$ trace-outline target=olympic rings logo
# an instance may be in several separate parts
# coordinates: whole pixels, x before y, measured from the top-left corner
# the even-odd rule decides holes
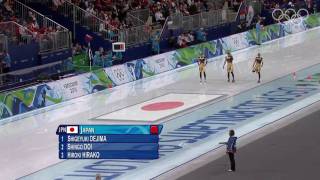
[[[297,10],[290,8],[288,9],[284,11],[281,9],[274,9],[272,13],[272,18],[276,21],[280,22],[284,20],[286,20],[294,24],[299,24],[303,21],[301,17],[305,16],[303,15],[309,16],[309,11],[303,8],[298,10],[298,12],[295,11]]]

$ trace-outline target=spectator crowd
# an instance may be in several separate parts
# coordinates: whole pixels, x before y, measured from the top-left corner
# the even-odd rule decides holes
[[[290,9],[288,8],[298,9],[296,10],[303,8],[307,9],[310,13],[313,12],[316,2],[316,0],[265,0],[263,1],[264,9],[268,10],[279,9]]]
[[[147,0],[71,0],[71,2],[88,12],[88,14],[92,14],[98,17],[104,21],[108,25],[114,28],[121,29],[128,28],[134,26],[130,20],[127,17],[128,12],[132,11],[143,10],[149,10],[154,21],[163,24],[166,18],[172,14],[176,14],[177,13],[185,15],[185,16],[199,13],[203,11],[208,11],[214,9],[222,9],[224,0],[218,0],[214,1],[206,0]],[[63,0],[54,0],[55,9],[59,8],[65,1]]]
[[[6,73],[10,71],[11,63],[11,58],[9,54],[6,50],[2,50],[4,51],[0,51],[0,73],[3,74],[1,73]]]
[[[64,31],[60,26],[50,26],[38,23],[40,22],[45,23],[37,18],[37,12],[29,10],[23,18],[18,12],[15,12],[14,5],[15,2],[12,0],[0,0],[0,24],[1,22],[0,30],[0,34],[3,34],[9,37],[9,40],[14,43],[21,44],[29,42],[32,40],[42,41],[45,46],[48,46],[48,44],[52,44],[53,39],[57,32]],[[10,21],[14,22],[18,24],[9,23],[5,23]]]
[[[147,10],[155,23],[163,25],[167,17],[173,14],[181,14],[185,16],[197,14],[204,11],[233,7],[237,11],[243,0],[157,0],[71,0],[71,2],[83,9],[89,14],[97,16],[104,21],[108,28],[123,29],[129,28],[135,26],[131,20],[127,17],[129,12],[143,10]],[[22,43],[29,37],[36,40],[41,40],[49,44],[54,39],[53,34],[62,30],[61,26],[43,26],[39,21],[35,12],[29,10],[27,17],[21,18],[14,9],[14,4],[12,0],[0,0],[0,23],[8,21],[14,21],[22,26],[17,26],[13,32],[8,28],[4,26],[0,27],[0,34],[4,34],[15,38],[17,42]],[[170,48],[182,48],[200,42],[207,41],[205,30],[201,28],[195,31],[183,32],[177,36],[173,36],[172,31],[168,40]],[[314,0],[263,0],[263,9],[271,11],[276,8],[286,9],[291,8],[305,8],[310,11],[313,11],[315,2]],[[109,66],[115,59],[122,59],[122,53],[114,54],[107,52],[100,48],[99,50],[93,53],[93,64],[99,66]],[[159,31],[150,38],[151,48],[154,54],[160,54],[160,45],[161,35]],[[74,54],[88,50],[78,44],[73,47]],[[55,9],[64,4],[65,0],[53,0]],[[2,63],[4,59],[6,52],[1,52]],[[246,26],[244,21],[240,26]]]

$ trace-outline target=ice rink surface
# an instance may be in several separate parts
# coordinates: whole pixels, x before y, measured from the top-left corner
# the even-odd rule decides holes
[[[99,173],[106,179],[148,179],[156,177],[219,146],[218,142],[225,140],[228,129],[235,128],[239,135],[252,131],[315,102],[320,100],[319,80],[313,79],[320,70],[320,55],[319,51],[320,29],[315,29],[297,34],[254,47],[234,53],[236,83],[227,83],[226,72],[222,68],[224,57],[219,57],[207,65],[207,84],[199,84],[198,70],[197,66],[193,65],[174,71],[120,86],[43,109],[0,121],[0,141],[2,149],[0,156],[0,179],[32,179],[36,180],[57,179],[94,179],[95,174]],[[61,124],[129,124],[162,123],[164,127],[161,137],[160,148],[161,158],[153,161],[148,160],[69,160],[63,161],[58,159],[58,138],[55,133],[57,127]],[[156,103],[164,102],[179,102],[181,106],[168,109],[159,112],[159,118],[148,115],[144,107]],[[264,64],[262,72],[262,84],[257,84],[257,75],[251,72],[253,60],[259,51],[264,58]],[[259,101],[268,107],[258,107],[260,111],[244,112],[240,118],[231,112],[234,110],[240,110],[245,104],[248,111],[248,101]],[[216,120],[204,123],[214,116]],[[193,95],[187,99],[182,94]],[[221,117],[228,117],[235,120],[224,119]],[[138,113],[142,116],[132,116]],[[291,75],[295,72],[296,76]]]
[[[225,152],[225,147],[220,148],[208,153],[193,161],[172,171],[170,175],[162,176],[158,180],[174,179],[183,180],[192,180],[196,179],[203,180],[290,180],[313,179],[319,179],[320,159],[319,153],[320,151],[320,134],[314,132],[318,131],[320,124],[319,118],[320,116],[320,101],[297,112],[254,132],[248,134],[248,139],[244,136],[239,139],[238,144],[239,144],[236,156],[236,173],[226,172],[229,167],[228,157]]]

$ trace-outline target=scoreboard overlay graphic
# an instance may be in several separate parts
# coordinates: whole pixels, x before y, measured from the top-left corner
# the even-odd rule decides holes
[[[159,156],[159,135],[162,129],[162,125],[60,125],[55,133],[59,136],[59,158],[62,159],[157,159]]]

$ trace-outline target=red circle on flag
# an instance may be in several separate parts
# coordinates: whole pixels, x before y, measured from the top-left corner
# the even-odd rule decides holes
[[[75,130],[72,126],[70,129],[70,132],[73,132]]]
[[[149,111],[160,111],[174,109],[180,107],[184,105],[184,103],[179,101],[172,101],[168,102],[159,102],[146,105],[141,108],[142,110]]]

